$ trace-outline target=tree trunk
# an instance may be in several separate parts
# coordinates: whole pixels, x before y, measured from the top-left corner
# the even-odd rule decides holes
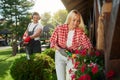
[[[18,51],[18,48],[17,43],[14,43],[12,46],[12,56],[15,56]]]

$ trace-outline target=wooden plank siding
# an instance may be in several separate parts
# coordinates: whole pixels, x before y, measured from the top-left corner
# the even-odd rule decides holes
[[[108,50],[109,53],[109,65],[108,63],[109,68],[114,70],[116,73],[116,77],[117,77],[119,78],[113,80],[120,80],[120,0],[113,0],[113,4],[112,8],[111,17],[109,25],[109,27],[107,35],[108,36],[112,39],[109,40],[108,38],[109,42],[110,45],[108,49],[109,51]]]
[[[79,10],[79,11],[83,17],[85,23],[87,24],[89,23],[87,23],[90,17],[90,12],[93,7],[93,1],[95,0],[86,0],[88,1],[84,0],[73,0],[75,1],[71,0],[61,0],[68,11],[69,13],[70,10],[75,9]]]
[[[116,2],[115,7],[113,7],[114,12],[112,12],[112,15],[114,15],[114,16],[111,16],[111,22],[110,23],[115,25],[112,26],[112,25],[110,25],[112,27],[114,26],[115,28],[114,28],[114,34],[113,34],[112,43],[111,43],[112,46],[111,46],[111,51],[110,52],[111,52],[110,59],[120,59],[120,51],[119,51],[120,50],[120,4],[117,4]],[[115,13],[115,10],[117,10],[117,12]],[[114,20],[114,17],[116,17],[116,19]],[[117,14],[115,15],[115,14]],[[113,4],[114,5],[114,4]],[[113,18],[112,18],[113,17]]]

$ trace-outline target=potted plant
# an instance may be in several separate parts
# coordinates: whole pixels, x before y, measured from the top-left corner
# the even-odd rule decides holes
[[[69,74],[71,75],[72,80],[104,80],[105,76],[104,75],[104,57],[102,53],[97,50],[93,50],[92,52],[88,53],[87,49],[83,49],[79,50],[76,50],[74,54],[72,52],[72,57],[71,55],[69,59],[73,59],[76,61],[73,63],[74,67],[69,70]]]

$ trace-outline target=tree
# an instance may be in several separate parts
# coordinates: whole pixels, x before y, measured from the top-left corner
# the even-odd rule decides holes
[[[1,0],[0,3],[0,13],[1,15],[5,20],[6,21],[4,25],[3,24],[3,28],[8,28],[11,32],[12,30],[12,38],[14,39],[15,43],[16,43],[19,38],[19,37],[21,33],[22,31],[23,33],[24,28],[22,28],[27,25],[25,24],[28,24],[28,21],[30,21],[30,19],[28,20],[25,20],[29,18],[27,17],[25,17],[29,14],[28,11],[33,5],[34,4],[27,0]],[[15,52],[12,54],[14,55],[17,53]],[[15,45],[18,45],[16,44],[12,45],[15,47]],[[21,25],[24,24],[24,26],[22,27]]]
[[[24,20],[27,14],[28,16],[28,11],[33,5],[34,4],[26,0],[1,0],[0,3],[0,9],[1,11],[0,12],[1,14],[5,19],[7,23],[7,24],[2,27],[4,27],[8,26],[6,27],[12,31],[15,36],[15,33],[17,37],[19,34],[18,32],[20,27],[19,26],[20,22],[24,22],[20,20],[22,19],[20,18],[24,18]],[[8,23],[9,21],[9,25]]]
[[[55,26],[59,24],[63,24],[65,21],[68,13],[67,10],[64,9],[62,10],[63,9],[57,11],[57,13],[56,11],[52,17],[52,24]]]
[[[51,14],[48,12],[46,12],[40,16],[42,17],[41,22],[44,26],[48,24],[51,17]]]
[[[51,16],[50,12],[46,12],[40,16],[42,17],[41,21],[42,25],[44,26],[43,31],[41,37],[44,41],[44,39],[49,39],[50,35],[50,30],[53,26],[51,23]]]
[[[41,22],[44,26],[43,31],[41,37],[47,39],[49,39],[50,36],[53,31],[55,26],[57,26],[59,24],[63,24],[65,21],[68,13],[67,12],[64,8],[63,10],[59,10],[53,14],[53,16],[51,16],[51,14],[48,12],[47,12],[43,14],[42,14],[41,18],[42,16]]]
[[[21,36],[22,36],[26,29],[27,29],[28,25],[31,21],[30,16],[32,14],[29,14],[20,18],[19,19],[19,26],[17,27],[19,27],[17,31],[18,31],[20,37]]]

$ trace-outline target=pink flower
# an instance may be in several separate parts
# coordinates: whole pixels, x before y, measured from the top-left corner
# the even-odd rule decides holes
[[[74,73],[72,76],[71,74],[71,79],[73,80],[77,77],[76,76]]]
[[[92,73],[95,74],[98,72],[98,66],[96,65],[92,67]]]
[[[78,80],[91,80],[91,79],[90,75],[86,74],[83,75],[82,74]]]
[[[73,72],[71,68],[69,71],[69,75],[70,74]]]
[[[81,71],[83,74],[86,68],[86,64],[85,64],[81,67]]]
[[[96,56],[100,56],[100,52],[98,51],[95,52]]]
[[[107,78],[111,79],[109,78],[112,78],[115,74],[116,73],[112,70],[111,70],[106,74]]]
[[[92,61],[88,66],[89,67],[93,67],[95,65]]]
[[[77,69],[80,62],[75,62],[74,67],[76,69]]]
[[[86,56],[87,52],[87,50],[86,49],[82,49],[84,50],[80,50],[82,51],[80,52],[82,56]]]
[[[81,52],[79,50],[75,50],[75,54],[79,54]]]

